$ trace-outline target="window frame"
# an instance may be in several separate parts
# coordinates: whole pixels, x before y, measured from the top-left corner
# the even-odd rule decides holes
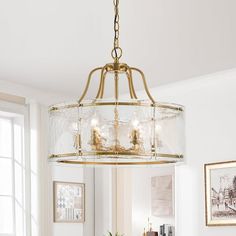
[[[15,190],[15,163],[18,163],[15,159],[14,150],[14,120],[17,116],[21,116],[23,119],[23,125],[24,129],[23,134],[23,148],[24,162],[25,160],[24,166],[25,170],[24,171],[24,178],[22,178],[23,190],[22,196],[24,204],[25,211],[23,221],[23,230],[24,236],[30,236],[31,234],[31,191],[30,160],[29,155],[30,151],[29,146],[29,117],[29,107],[25,104],[20,104],[12,103],[0,100],[0,112],[10,113],[13,117],[7,117],[0,115],[1,118],[5,119],[10,120],[11,124],[11,128],[12,136],[11,135],[12,143],[12,153],[11,157],[4,157],[0,156],[0,158],[11,160],[12,174],[12,195],[7,196],[3,195],[0,195],[2,197],[11,197],[12,201],[13,230],[13,234],[0,233],[0,236],[16,236],[16,210],[15,201],[16,197]]]

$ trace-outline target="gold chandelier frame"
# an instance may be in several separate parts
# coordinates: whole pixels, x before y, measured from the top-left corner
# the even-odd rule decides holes
[[[118,106],[134,106],[153,107],[154,112],[151,118],[155,125],[155,110],[162,109],[162,111],[166,109],[170,117],[176,116],[176,114],[182,113],[184,110],[183,106],[175,104],[160,103],[155,101],[148,88],[144,73],[138,68],[128,66],[126,63],[120,63],[120,59],[122,56],[122,50],[119,44],[119,32],[120,28],[119,21],[119,0],[113,0],[115,13],[114,24],[114,42],[111,54],[114,61],[113,63],[109,63],[102,67],[98,67],[92,70],[89,74],[85,88],[81,96],[76,103],[72,104],[54,105],[49,108],[50,113],[61,111],[66,113],[68,109],[102,106],[114,106],[114,128],[116,135],[119,128],[119,121]],[[99,145],[93,144],[94,148],[90,151],[86,151],[82,150],[81,134],[79,133],[75,135],[76,141],[76,152],[51,154],[49,158],[60,163],[72,164],[101,165],[115,165],[119,166],[128,165],[154,165],[170,163],[175,163],[185,157],[181,154],[169,153],[163,153],[157,152],[157,148],[154,140],[149,151],[147,152],[140,149],[125,148],[119,144],[118,138],[115,145],[107,148]],[[128,86],[129,95],[131,100],[127,101],[123,101],[119,100],[119,81],[122,74],[126,78]],[[106,82],[108,74],[113,76],[114,82],[114,101],[108,101],[104,99],[104,94]],[[137,73],[141,79],[143,84],[144,90],[149,100],[139,100],[134,85],[134,73]],[[94,75],[100,71],[98,89],[95,98],[91,100],[85,100],[92,81],[95,77]],[[136,146],[139,146],[138,140],[137,142]]]
[[[115,61],[114,63],[107,64],[103,67],[99,67],[92,70],[89,75],[88,78],[86,86],[84,91],[78,102],[80,105],[88,92],[89,87],[93,74],[97,71],[101,71],[99,87],[95,100],[104,98],[105,83],[107,76],[108,73],[114,73],[115,87],[115,99],[118,100],[119,96],[119,85],[118,87],[119,79],[119,74],[124,74],[125,72],[128,83],[130,98],[133,99],[138,99],[138,98],[135,91],[133,81],[133,73],[134,71],[139,73],[143,82],[144,88],[147,95],[150,100],[151,100],[152,104],[153,104],[157,103],[155,101],[149,92],[144,73],[139,69],[138,68],[130,67],[126,64],[122,63],[119,63],[119,61]]]

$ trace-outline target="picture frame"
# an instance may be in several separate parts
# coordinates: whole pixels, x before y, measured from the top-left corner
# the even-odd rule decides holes
[[[230,161],[226,162],[210,163],[204,165],[205,185],[205,216],[206,226],[236,226],[236,161]]]
[[[85,220],[85,184],[83,183],[65,182],[54,181],[53,184],[53,204],[54,208],[53,213],[54,214],[53,218],[55,223],[83,223]]]

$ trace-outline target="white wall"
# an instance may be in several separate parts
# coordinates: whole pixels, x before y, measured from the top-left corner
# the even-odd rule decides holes
[[[0,5],[0,78],[48,89],[76,95],[81,94],[89,72],[94,66],[103,65],[111,60],[110,55],[113,33],[113,0],[93,1],[74,1],[53,0],[41,1],[17,0],[5,1],[1,0]],[[224,69],[229,68],[236,65],[236,49],[235,45],[236,37],[236,13],[236,0],[138,0],[120,1],[121,29],[121,45],[125,52],[122,61],[130,62],[134,65],[142,65],[148,77],[153,77],[149,81],[153,86],[164,83]],[[111,97],[113,89],[108,89]],[[94,85],[93,94],[97,92]],[[92,83],[97,82],[96,78]]]
[[[23,97],[27,99],[34,100],[41,104],[48,106],[55,103],[58,103],[66,101],[73,99],[73,98],[69,96],[65,96],[62,94],[54,93],[47,91],[37,89],[29,87],[19,84],[2,80],[0,80],[0,92]]]
[[[70,236],[78,236],[89,235],[94,236],[94,180],[93,182],[94,175],[94,168],[85,168],[71,165],[67,166],[68,165],[51,164],[51,179],[49,182],[49,191],[48,195],[50,204],[49,214],[49,224],[51,225],[49,235],[60,236],[68,236],[68,232]],[[53,181],[73,182],[80,183],[85,183],[85,224],[79,223],[54,223],[53,220]]]
[[[153,89],[152,93],[162,101],[170,101],[182,104],[186,106],[186,156],[187,160],[185,165],[176,167],[176,218],[177,236],[235,236],[236,234],[236,227],[205,227],[204,196],[204,176],[203,167],[205,163],[221,161],[236,160],[235,140],[236,134],[236,70],[230,70],[194,79],[181,82],[167,86],[164,86],[158,89]]]
[[[164,224],[168,224],[175,225],[175,219],[174,215],[167,217],[158,217],[152,216],[151,211],[151,178],[157,176],[173,175],[173,181],[172,185],[173,189],[173,210],[174,208],[174,191],[175,187],[174,180],[175,170],[174,166],[169,166],[149,167],[144,167],[132,168],[132,235],[134,236],[138,235],[142,235],[145,226],[147,231],[147,223],[149,217],[152,224],[153,230],[157,230],[159,232],[160,225]]]

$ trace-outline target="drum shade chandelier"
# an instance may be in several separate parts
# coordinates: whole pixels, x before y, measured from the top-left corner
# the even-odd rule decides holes
[[[119,0],[114,0],[115,17],[114,18],[114,43],[111,55],[114,62],[94,69],[90,72],[84,92],[78,101],[70,103],[54,105],[50,107],[49,111],[50,121],[50,159],[59,162],[71,164],[112,165],[153,165],[183,161],[184,143],[184,108],[180,105],[156,102],[149,91],[144,74],[139,68],[132,67],[120,62],[122,55],[122,50],[119,44]],[[148,99],[144,100],[139,99],[133,83],[134,79],[141,79]],[[90,100],[85,100],[91,82],[96,78],[100,81],[96,97]],[[104,99],[105,84],[108,79],[114,79],[114,98],[110,99]],[[126,80],[130,99],[122,100],[119,95],[119,80]]]

